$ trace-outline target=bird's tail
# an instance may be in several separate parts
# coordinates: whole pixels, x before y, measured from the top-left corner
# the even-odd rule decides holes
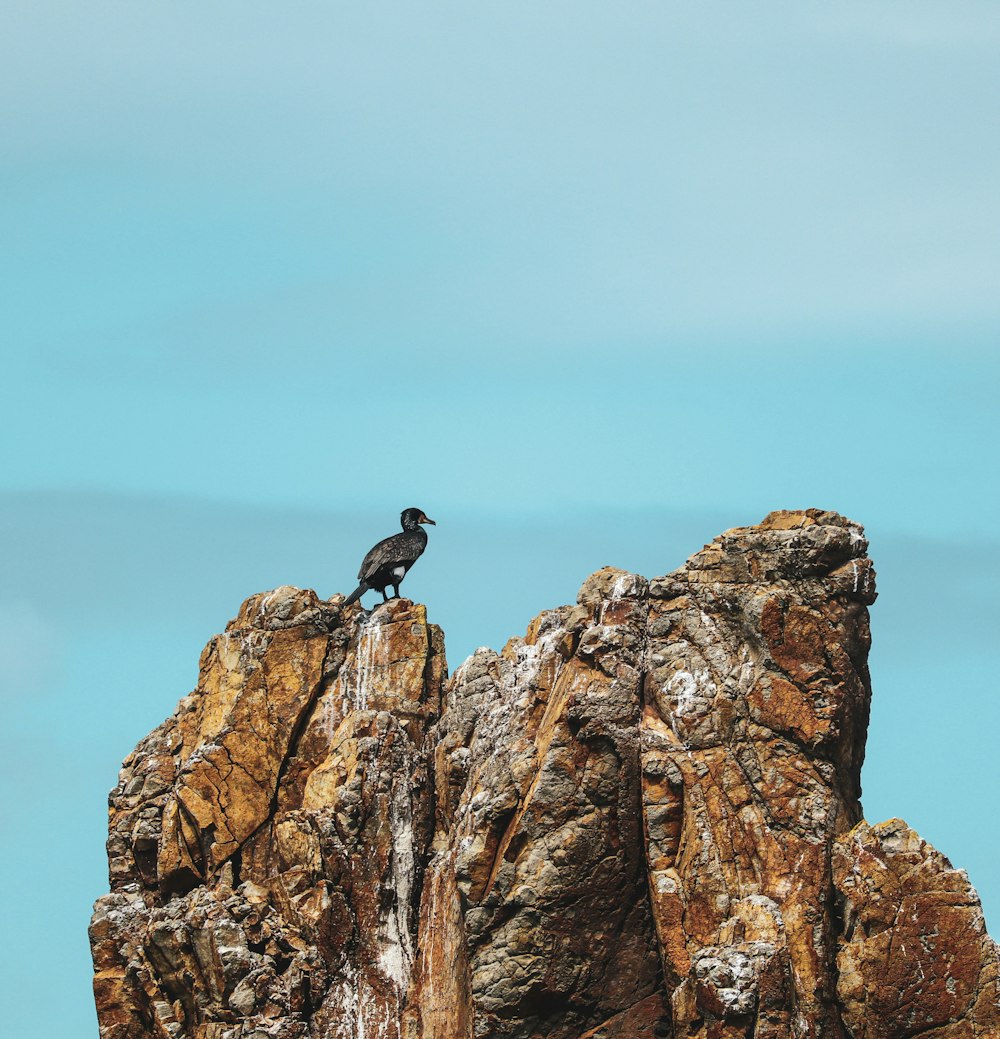
[[[343,603],[343,608],[358,600],[368,589],[368,587],[363,581],[355,591],[350,594]]]

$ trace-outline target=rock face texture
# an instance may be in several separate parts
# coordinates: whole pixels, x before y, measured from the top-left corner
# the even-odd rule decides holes
[[[97,900],[91,930],[98,1015],[102,1039],[474,1039],[798,1038],[969,1039],[1000,1036],[1000,964],[969,879],[898,820],[872,827],[861,819],[860,778],[870,699],[868,606],[876,596],[862,528],[831,512],[774,512],[758,526],[727,531],[673,574],[652,580],[608,567],[586,580],[576,605],[544,612],[500,653],[481,649],[448,678],[442,636],[419,605],[395,599],[369,615],[288,586],[250,599],[203,653],[198,688],[127,758],[110,802],[110,894]]]

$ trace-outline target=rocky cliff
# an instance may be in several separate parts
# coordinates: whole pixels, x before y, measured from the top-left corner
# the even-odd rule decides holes
[[[608,568],[585,581],[576,604],[544,612],[500,653],[481,649],[448,678],[442,636],[419,605],[397,599],[370,614],[289,586],[251,598],[202,655],[198,687],[127,759],[110,800],[110,893],[97,901],[91,929],[98,1014],[103,1039],[301,1039],[470,1039],[474,1036],[591,1039],[836,1037],[966,1039],[1000,1036],[998,955],[969,879],[898,820],[871,827],[862,819],[860,781],[870,697],[867,657],[874,576],[862,528],[831,512],[773,512],[758,526],[727,531],[675,573],[653,580]]]

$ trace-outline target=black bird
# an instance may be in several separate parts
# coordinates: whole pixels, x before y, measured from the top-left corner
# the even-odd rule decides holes
[[[407,508],[401,514],[402,533],[391,536],[379,542],[365,556],[358,574],[359,586],[343,603],[345,607],[357,600],[369,589],[382,591],[383,601],[388,601],[385,588],[392,585],[395,597],[399,598],[399,585],[406,573],[423,552],[427,543],[427,533],[421,528],[421,524],[436,525],[435,521],[428,519],[421,509]]]

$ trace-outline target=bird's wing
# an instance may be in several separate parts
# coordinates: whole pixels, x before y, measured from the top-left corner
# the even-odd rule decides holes
[[[363,560],[358,576],[359,580],[364,581],[380,569],[390,564],[411,564],[423,551],[423,544],[419,537],[414,538],[410,532],[402,532],[382,540],[371,549]]]

